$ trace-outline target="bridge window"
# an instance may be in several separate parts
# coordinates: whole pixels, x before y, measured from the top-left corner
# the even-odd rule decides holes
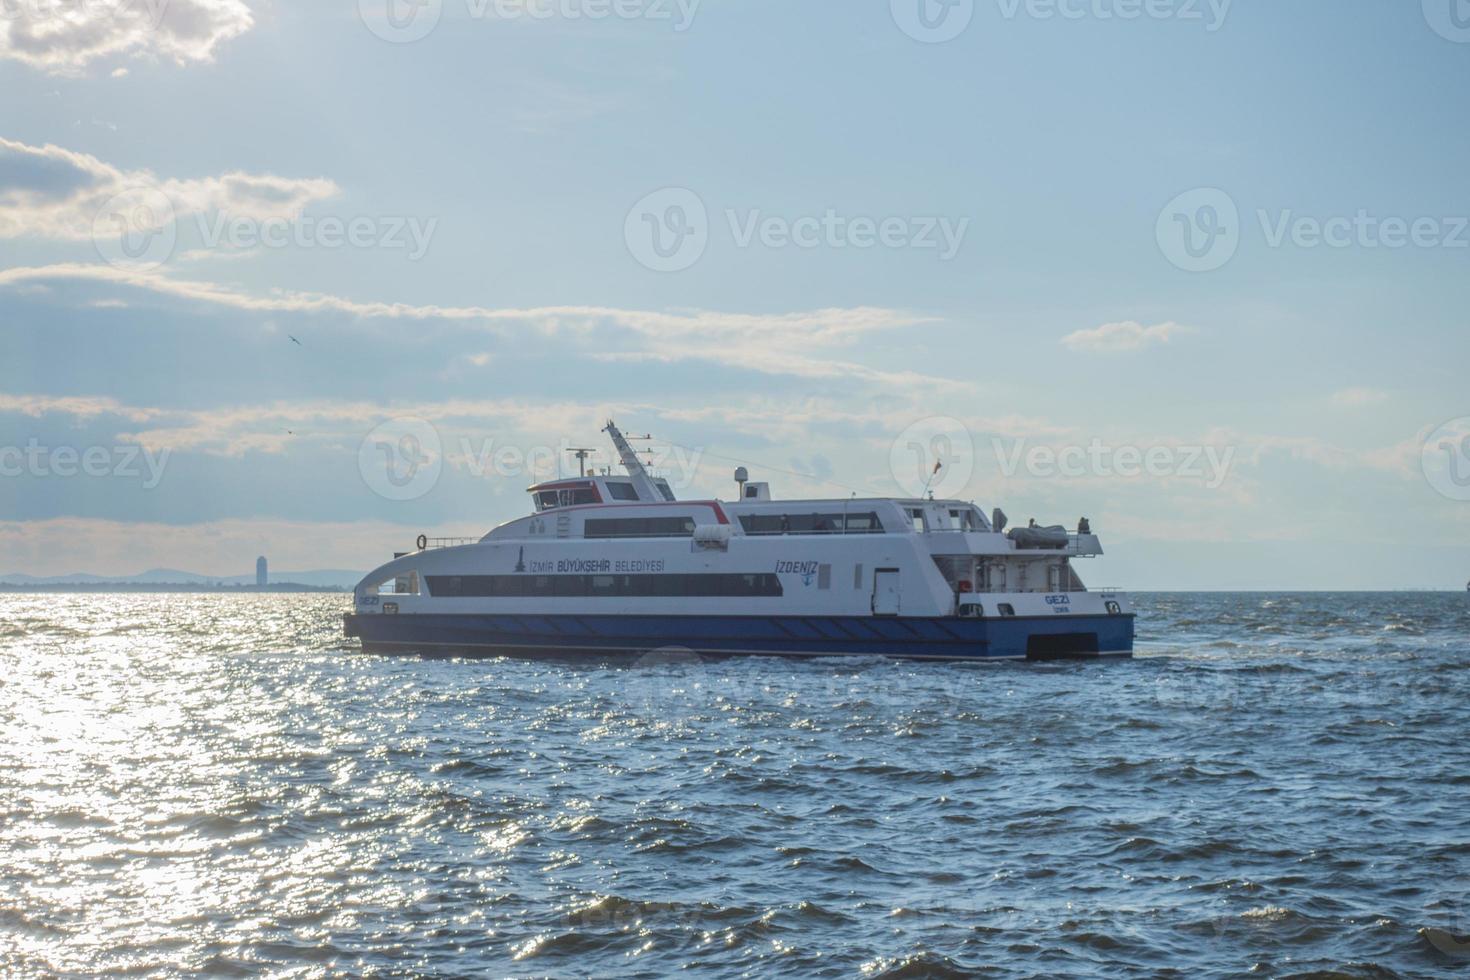
[[[635,488],[632,483],[616,482],[609,482],[607,486],[611,497],[615,500],[630,501],[634,501],[638,500],[638,495]]]
[[[601,503],[601,497],[592,484],[582,486],[540,490],[536,494],[537,510],[545,510],[559,507],[580,506]]]

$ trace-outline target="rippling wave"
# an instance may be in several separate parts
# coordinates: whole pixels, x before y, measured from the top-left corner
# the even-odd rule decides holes
[[[341,596],[0,595],[0,971],[9,976],[71,974],[393,974],[915,977],[1105,975],[1425,976],[1469,969],[1470,831],[1470,597],[1462,594],[1164,594],[1139,596],[1139,655],[1134,661],[1020,665],[670,658],[621,665],[365,657],[340,639]]]

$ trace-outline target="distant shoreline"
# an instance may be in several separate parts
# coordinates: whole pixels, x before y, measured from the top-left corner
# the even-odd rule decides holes
[[[338,586],[316,586],[294,583],[271,584],[266,586],[198,583],[15,583],[0,582],[0,593],[265,593],[303,593],[350,594],[352,590]]]

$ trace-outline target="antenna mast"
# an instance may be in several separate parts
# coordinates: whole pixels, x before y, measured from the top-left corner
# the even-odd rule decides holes
[[[635,451],[613,421],[609,420],[603,431],[608,434],[618,453],[621,462],[631,478],[640,501],[661,501],[663,497]]]

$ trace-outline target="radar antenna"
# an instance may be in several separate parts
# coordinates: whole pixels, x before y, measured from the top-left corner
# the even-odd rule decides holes
[[[586,477],[586,460],[598,451],[594,448],[572,447],[568,447],[565,451],[576,458],[579,463],[579,476]]]

